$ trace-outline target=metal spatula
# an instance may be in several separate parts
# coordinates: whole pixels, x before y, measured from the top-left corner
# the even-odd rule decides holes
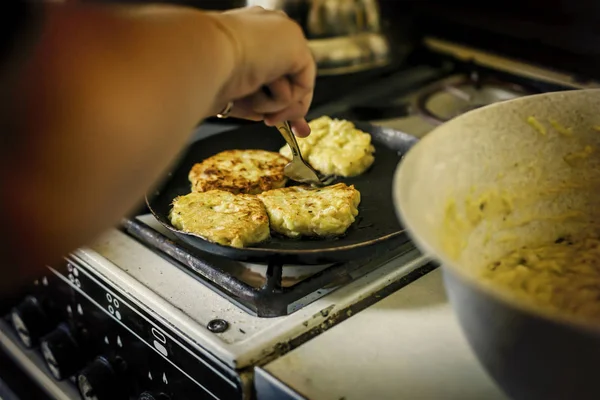
[[[324,184],[317,173],[303,158],[296,139],[288,122],[286,121],[276,126],[276,127],[284,138],[291,149],[292,153],[292,161],[284,167],[284,172],[287,177],[295,181],[308,184],[320,186]]]

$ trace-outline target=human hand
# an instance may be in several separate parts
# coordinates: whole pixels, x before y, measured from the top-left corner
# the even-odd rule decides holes
[[[218,102],[222,108],[230,101],[234,102],[229,115],[234,117],[264,122],[270,126],[288,119],[296,135],[303,137],[311,132],[304,118],[312,101],[316,71],[315,63],[300,26],[280,11],[271,11],[258,7],[238,9],[222,13],[211,13],[221,29],[230,40],[235,53],[235,64],[231,77],[221,91]]]

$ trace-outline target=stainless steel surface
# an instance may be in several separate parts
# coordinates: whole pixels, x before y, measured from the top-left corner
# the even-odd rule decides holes
[[[405,115],[371,121],[376,125],[388,127],[422,138],[446,119],[450,119],[479,106],[485,105],[518,97],[528,94],[524,89],[506,82],[487,83],[484,79],[479,87],[470,77],[462,74],[456,74],[434,82],[415,91],[390,102],[399,106],[409,103],[409,112]]]
[[[260,6],[267,9],[282,10],[291,18],[299,22],[308,39],[315,39],[347,36],[364,32],[379,32],[381,28],[379,8],[376,0],[246,0],[246,6]]]
[[[533,94],[522,86],[506,81],[495,79],[492,74],[492,78],[481,77],[479,73],[475,72],[467,76],[457,76],[452,79],[447,79],[437,84],[432,85],[430,89],[422,91],[414,100],[415,111],[428,120],[437,125],[448,121],[471,110],[495,103]]]
[[[387,37],[382,32],[380,10],[376,0],[246,0],[246,6],[261,6],[267,9],[281,10],[300,24],[308,40],[317,64],[319,75],[345,74],[386,65],[390,62],[390,48]]]
[[[290,148],[292,153],[292,161],[285,166],[284,172],[287,177],[295,181],[315,185],[321,185],[322,183],[317,173],[303,158],[295,136],[288,122],[284,121],[283,123],[277,125],[276,127],[283,137]]]

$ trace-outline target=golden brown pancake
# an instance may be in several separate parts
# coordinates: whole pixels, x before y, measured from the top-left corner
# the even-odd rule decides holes
[[[344,234],[353,222],[358,214],[358,206],[360,202],[360,192],[353,187],[342,183],[338,184],[321,188],[314,188],[307,186],[296,186],[273,190],[262,193],[258,196],[265,206],[269,217],[271,230],[289,237],[310,236],[338,236]]]
[[[220,190],[213,190],[205,192],[193,192],[175,199],[169,216],[173,226],[184,232],[197,235],[209,241],[223,245],[241,248],[262,242],[270,237],[269,220],[264,205],[256,196],[243,194],[235,194]]]
[[[201,192],[212,190],[222,190],[234,193],[257,194],[267,190],[284,187],[287,180],[284,174],[284,167],[290,161],[279,153],[262,150],[228,150],[217,154],[201,162],[194,165],[189,174],[189,179],[192,185],[192,191]]]

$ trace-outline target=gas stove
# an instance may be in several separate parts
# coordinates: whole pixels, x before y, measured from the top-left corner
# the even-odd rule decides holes
[[[314,393],[318,384],[326,385],[326,376],[287,362],[307,351],[332,363],[339,352],[328,338],[341,332],[350,337],[360,328],[348,328],[358,315],[369,316],[384,297],[397,298],[436,272],[436,266],[423,257],[409,240],[392,243],[382,254],[346,263],[313,266],[305,265],[269,266],[232,261],[191,250],[165,230],[152,216],[143,211],[130,217],[86,247],[73,252],[62,263],[48,267],[46,274],[32,283],[29,293],[0,323],[1,347],[54,398],[124,399],[197,399],[304,398],[297,392]],[[534,93],[597,86],[595,82],[580,83],[563,74],[434,39],[426,39],[425,46],[433,62],[414,63],[360,87],[337,100],[314,108],[308,118],[326,115],[371,122],[422,137],[438,125],[462,113],[484,105]],[[383,353],[394,348],[393,340],[374,343],[352,362],[368,377],[378,369],[370,364],[368,352]],[[199,127],[191,140],[196,140],[237,126],[207,123]],[[369,380],[347,380],[343,392],[329,386],[327,398],[345,398],[354,385],[368,385]],[[354,338],[364,344],[369,341],[368,335]],[[295,371],[293,378],[284,371]]]
[[[341,271],[339,266],[290,266],[279,281],[283,288],[292,288],[299,281],[312,279],[333,268],[334,273],[327,285],[317,285],[314,292],[288,305],[280,317],[259,317],[252,309],[224,294],[226,284],[217,292],[213,285],[219,279],[204,276],[203,271],[181,263],[160,250],[135,239],[124,229],[107,232],[88,247],[77,250],[60,265],[50,267],[47,275],[35,282],[32,294],[16,307],[3,327],[0,339],[4,345],[16,346],[15,341],[31,348],[23,353],[45,371],[59,379],[56,385],[72,395],[76,386],[88,398],[138,398],[142,393],[163,394],[163,398],[251,398],[253,367],[265,364],[382,298],[384,291],[407,284],[434,267],[407,242],[378,259],[361,261]],[[240,287],[240,295],[253,287],[258,292],[272,287],[267,266],[223,262],[216,265]],[[151,216],[143,215],[135,219],[157,232],[162,230]],[[82,358],[74,357],[82,346]],[[78,376],[73,383],[68,378],[74,374]],[[18,329],[7,329],[5,324],[11,324]],[[277,298],[271,307],[278,306]],[[149,360],[140,365],[138,360]]]

